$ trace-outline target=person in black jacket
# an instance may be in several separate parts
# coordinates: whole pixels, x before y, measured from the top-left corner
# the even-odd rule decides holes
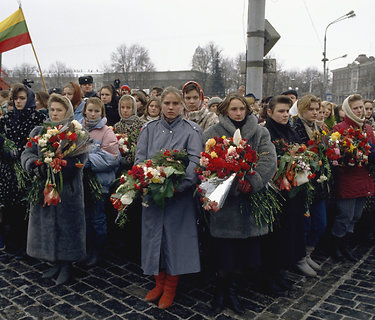
[[[105,106],[105,110],[107,119],[107,125],[110,126],[114,126],[114,124],[120,121],[120,117],[118,111],[118,106],[119,98],[115,89],[112,85],[105,85],[100,89],[99,94],[100,98],[103,102]]]
[[[261,289],[268,293],[280,295],[284,295],[291,287],[290,283],[283,278],[281,270],[294,266],[300,259],[306,255],[304,243],[304,203],[305,197],[299,194],[291,200],[287,191],[282,191],[283,197],[287,200],[283,206],[283,211],[279,216],[279,223],[275,225],[274,232],[267,235],[264,239],[262,248],[263,260],[264,264],[261,277],[262,285]],[[289,124],[289,110],[292,105],[292,100],[286,96],[275,96],[270,101],[268,105],[266,127],[270,133],[272,142],[283,139],[287,144],[301,143],[299,136]],[[278,157],[282,155],[277,147]]]
[[[17,178],[14,168],[14,163],[20,160],[21,154],[25,147],[29,134],[34,127],[42,123],[46,116],[35,109],[35,97],[33,91],[22,84],[14,84],[11,89],[10,94],[10,102],[15,107],[0,118],[0,134],[15,143],[16,149],[11,151],[4,147],[4,139],[0,144],[0,209],[3,214],[3,223],[5,228],[9,230],[8,234],[5,240],[8,251],[21,255],[23,254],[26,241],[26,228],[27,224],[25,220],[26,209],[25,194],[25,190],[18,189]]]

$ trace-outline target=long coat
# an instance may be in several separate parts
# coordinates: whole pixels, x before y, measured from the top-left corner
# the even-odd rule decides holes
[[[52,262],[57,261],[76,261],[86,255],[86,234],[82,177],[83,169],[75,166],[78,160],[85,164],[87,158],[87,154],[82,154],[76,157],[67,158],[67,166],[62,168],[63,182],[63,190],[60,195],[61,199],[61,203],[54,205],[42,207],[41,203],[31,207],[30,211],[27,242],[27,254],[35,258]],[[39,147],[33,144],[32,148],[26,148],[21,157],[21,164],[25,170],[31,171],[35,166],[34,162],[41,156]],[[29,134],[33,137],[41,133],[42,127],[38,126]]]
[[[173,198],[168,200],[165,210],[161,210],[149,197],[148,202],[150,206],[142,208],[142,268],[145,274],[159,274],[159,262],[162,268],[165,268],[167,273],[173,275],[200,272],[200,266],[197,224],[196,226],[197,213],[196,204],[193,198],[193,187],[197,184],[198,180],[195,169],[199,162],[200,154],[203,149],[203,144],[200,126],[190,121],[184,120],[181,116],[169,124],[164,118],[146,123],[142,129],[138,140],[135,163],[150,159],[159,151],[163,149],[171,150],[178,149],[185,149],[188,154],[189,162],[186,171],[186,177],[179,186]]]
[[[218,212],[211,214],[209,225],[210,232],[213,237],[224,238],[245,238],[263,235],[268,233],[268,227],[265,221],[261,226],[257,226],[253,217],[247,196],[239,193],[236,189],[238,185],[234,182],[223,207]],[[276,171],[277,165],[275,148],[270,139],[270,135],[267,129],[258,125],[258,119],[253,115],[248,115],[246,122],[240,130],[242,138],[245,138],[251,146],[259,155],[265,153],[259,157],[255,175],[250,176],[246,176],[252,187],[252,193],[258,192],[265,187],[267,183],[271,180]],[[224,136],[232,138],[236,129],[228,116],[219,115],[219,123],[214,125],[205,131],[203,135],[205,141],[211,138]]]

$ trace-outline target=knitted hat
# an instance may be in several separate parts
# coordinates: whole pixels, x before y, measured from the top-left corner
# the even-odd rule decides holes
[[[211,105],[216,104],[220,104],[222,101],[222,99],[218,97],[212,97],[208,102],[208,108],[212,107],[211,106]]]
[[[126,84],[122,85],[124,86],[121,86],[120,92],[121,91],[124,89],[128,90],[130,94],[131,92],[131,91],[130,87]]]

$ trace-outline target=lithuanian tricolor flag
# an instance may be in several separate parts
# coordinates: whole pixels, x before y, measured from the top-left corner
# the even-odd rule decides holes
[[[16,12],[1,22],[0,23],[0,53],[10,50],[22,45],[26,44],[31,43],[31,39],[28,30],[24,16],[21,7]]]

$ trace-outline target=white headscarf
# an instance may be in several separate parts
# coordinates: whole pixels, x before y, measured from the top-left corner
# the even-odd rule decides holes
[[[57,96],[65,102],[64,107],[68,107],[66,110],[66,115],[65,113],[64,119],[58,122],[53,122],[55,125],[64,124],[65,124],[73,120],[74,118],[74,109],[72,104],[70,100],[64,96],[55,93],[50,96],[56,95]],[[51,120],[50,114],[50,107],[49,110],[49,117]],[[50,119],[49,121],[52,122]]]
[[[345,99],[343,103],[342,108],[345,113],[346,116],[350,119],[356,123],[361,127],[363,126],[365,119],[365,115],[363,114],[362,118],[360,118],[354,114],[350,106],[348,101],[351,96],[351,95]]]

